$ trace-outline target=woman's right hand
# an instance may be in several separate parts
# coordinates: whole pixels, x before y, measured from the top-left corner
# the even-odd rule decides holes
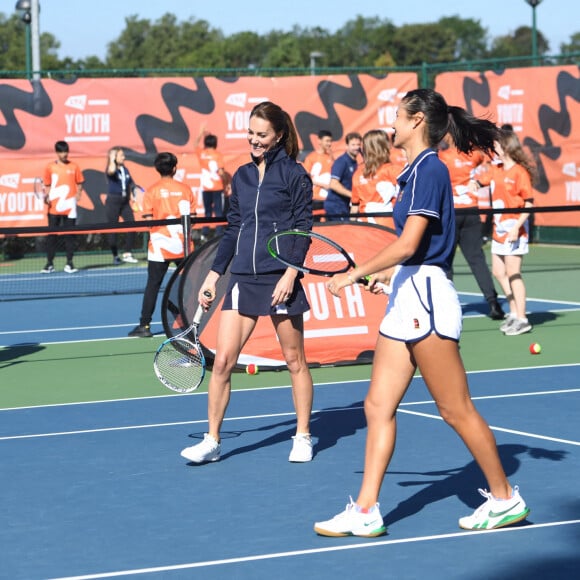
[[[216,272],[210,271],[206,277],[198,293],[198,302],[206,311],[210,308],[214,301],[216,296],[216,283],[220,276]]]

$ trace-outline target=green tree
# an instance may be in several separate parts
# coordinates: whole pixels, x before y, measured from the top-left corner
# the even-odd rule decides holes
[[[329,42],[329,49],[324,51],[328,58],[328,66],[351,67],[364,66],[371,67],[386,54],[392,52],[391,48],[396,31],[396,27],[388,20],[384,20],[377,17],[367,18],[359,15],[353,20],[348,21],[343,27],[339,29]]]
[[[456,46],[456,38],[450,29],[439,24],[421,24],[417,25],[405,25],[396,29],[393,40],[393,55],[398,66],[406,66],[419,65],[424,62],[431,63],[451,62],[455,60]]]
[[[503,58],[528,56],[532,55],[532,31],[531,27],[523,26],[516,29],[514,34],[497,37],[493,40],[490,52],[490,57],[495,58]],[[549,49],[549,44],[541,32],[537,30],[537,47],[538,55],[543,55],[548,53]]]
[[[463,19],[456,15],[454,16],[441,18],[437,24],[452,34],[455,40],[454,60],[459,60],[461,61],[482,59],[487,57],[487,30],[481,26],[480,22],[472,19]]]
[[[27,52],[26,41],[27,36],[26,25],[17,14],[12,14],[8,19],[4,14],[0,13],[0,70],[13,71],[26,71],[26,56]],[[41,65],[43,70],[48,70],[60,67],[60,62],[57,56],[57,51],[60,46],[60,44],[51,33],[42,33],[40,36],[40,51]]]
[[[580,32],[575,32],[570,38],[569,43],[562,43],[560,46],[560,52],[565,54],[570,53],[580,53]]]

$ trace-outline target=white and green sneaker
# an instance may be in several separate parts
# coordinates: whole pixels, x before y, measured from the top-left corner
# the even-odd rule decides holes
[[[525,502],[519,493],[519,487],[515,486],[512,493],[512,497],[508,499],[498,499],[486,490],[478,489],[479,493],[486,498],[486,502],[476,509],[473,515],[464,517],[459,519],[459,526],[464,529],[471,530],[488,530],[495,529],[511,525],[523,520],[529,515],[530,511]]]
[[[385,534],[387,530],[383,522],[378,503],[367,512],[362,512],[350,497],[349,502],[344,511],[329,520],[315,523],[314,530],[318,535],[333,537],[355,536],[364,537],[375,537]]]

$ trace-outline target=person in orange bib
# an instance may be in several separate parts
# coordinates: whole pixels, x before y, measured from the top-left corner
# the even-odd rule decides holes
[[[48,224],[50,228],[66,229],[72,227],[76,224],[77,212],[77,202],[80,198],[84,179],[82,172],[77,164],[69,160],[69,144],[64,141],[56,141],[55,148],[57,159],[46,166],[43,179],[46,195],[45,201],[48,207]],[[55,272],[54,261],[56,253],[58,237],[56,234],[49,234],[46,243],[47,262],[41,272],[49,274]],[[64,238],[66,257],[65,273],[74,273],[78,271],[73,264],[73,258],[75,246],[75,236],[67,234]]]
[[[160,287],[171,262],[177,265],[181,262],[185,254],[183,229],[181,224],[154,226],[151,229],[148,246],[148,275],[146,287],[144,294],[139,325],[129,332],[129,336],[146,338],[153,336],[150,326]],[[143,218],[147,220],[164,220],[177,218],[181,215],[180,208],[180,202],[185,201],[191,206],[194,201],[192,190],[189,186],[174,179],[177,167],[177,157],[172,153],[164,152],[157,155],[154,164],[157,171],[162,178],[146,190],[143,199]],[[193,250],[192,242],[188,252]]]
[[[353,181],[351,203],[351,213],[392,213],[396,196],[397,177],[402,171],[404,164],[391,163],[389,139],[384,130],[370,130],[363,137],[362,152],[364,163],[358,166],[353,176]],[[371,216],[365,219],[369,222],[385,226],[394,229],[392,217]]]
[[[494,320],[502,320],[505,314],[498,300],[498,296],[482,246],[482,226],[480,218],[476,213],[464,214],[458,213],[456,217],[455,245],[454,256],[458,245],[481,291],[489,306],[488,316]],[[448,168],[453,190],[454,209],[471,209],[476,210],[478,206],[478,200],[476,192],[470,190],[470,183],[474,178],[474,173],[477,168],[486,162],[488,158],[483,152],[476,150],[469,153],[460,152],[453,144],[448,134],[441,143],[438,149],[438,156]],[[453,266],[448,276],[453,279]]]

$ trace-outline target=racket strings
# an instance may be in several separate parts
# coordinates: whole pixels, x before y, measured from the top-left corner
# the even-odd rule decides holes
[[[200,347],[195,344],[184,339],[174,339],[161,347],[156,355],[154,364],[157,375],[166,386],[178,392],[190,392],[196,389],[202,382],[205,371],[205,359]]]
[[[338,273],[347,271],[351,266],[345,255],[332,245],[326,241],[315,238],[311,238],[311,244],[304,260],[304,266],[310,270],[320,271],[330,273]]]

